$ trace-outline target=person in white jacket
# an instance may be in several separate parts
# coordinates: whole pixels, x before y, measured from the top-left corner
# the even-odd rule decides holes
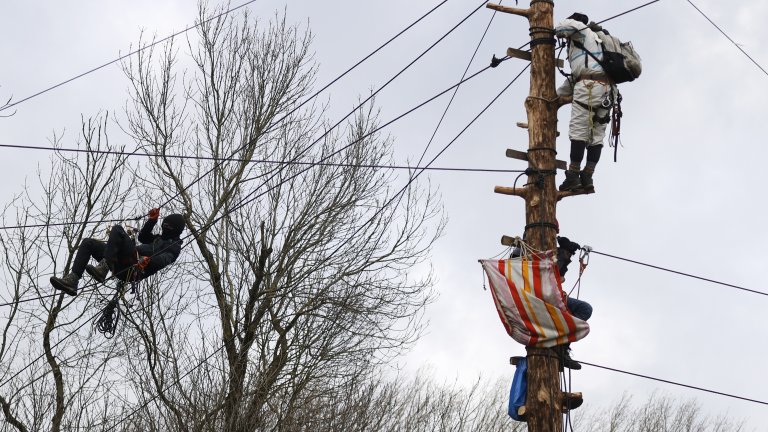
[[[587,192],[594,192],[594,186],[592,177],[600,156],[613,102],[614,85],[598,61],[602,61],[603,53],[600,46],[602,30],[595,32],[588,25],[588,17],[580,13],[575,13],[555,27],[556,37],[568,39],[568,58],[572,74],[557,90],[558,96],[572,96],[572,108],[569,129],[569,137],[571,142],[570,163],[566,172],[566,179],[558,188],[562,191],[570,191],[583,190]],[[586,151],[587,161],[583,171],[581,165]]]

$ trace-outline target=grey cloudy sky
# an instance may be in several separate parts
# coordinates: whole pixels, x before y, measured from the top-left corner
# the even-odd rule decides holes
[[[644,59],[643,77],[622,86],[624,114],[618,164],[607,147],[595,176],[596,194],[563,200],[557,210],[563,235],[601,251],[768,292],[766,284],[765,175],[768,78],[684,0],[665,0],[605,24],[616,36],[632,41]],[[591,335],[573,346],[576,359],[767,401],[768,381],[765,371],[768,298],[594,255],[581,283],[581,297],[594,305]],[[440,189],[449,223],[432,256],[440,297],[426,312],[431,326],[402,364],[409,373],[429,363],[437,377],[468,382],[478,375],[512,377],[508,357],[525,351],[507,336],[500,322],[476,260],[501,253],[500,235],[520,235],[525,220],[522,199],[493,194],[494,185],[512,185],[514,174],[432,173],[429,179]],[[193,0],[112,2],[80,1],[3,2],[0,6],[0,59],[0,98],[17,100],[112,59],[136,46],[140,32],[161,37],[186,27],[195,20],[196,8]],[[378,2],[260,0],[247,7],[251,14],[266,19],[285,9],[289,20],[312,28],[320,84],[327,82],[438,2],[395,0]],[[115,64],[18,106],[14,116],[0,120],[0,144],[47,145],[55,132],[73,142],[81,118],[108,109],[118,119],[127,98],[127,81]],[[493,12],[483,9],[377,98],[386,121],[457,81]],[[513,124],[526,118],[522,103],[529,90],[527,74],[436,162],[436,166],[524,169],[523,163],[503,157],[505,148],[526,149],[527,135]],[[323,95],[333,118],[350,109],[360,96],[374,90],[481,2],[450,0],[432,16]],[[767,407],[585,367],[573,377],[574,386],[592,407],[608,404],[625,392],[642,399],[657,389],[675,396],[699,398],[708,413],[724,412],[749,419],[750,427],[766,431]],[[768,1],[726,2],[698,0],[697,4],[759,62],[768,66]],[[513,59],[462,87],[428,155],[435,155],[525,64]],[[448,99],[444,98],[386,129],[395,140],[397,162],[413,161],[421,154]],[[48,153],[0,149],[0,197],[4,204],[39,167],[46,169]],[[471,70],[482,68],[492,56],[528,40],[527,24],[521,18],[498,14]],[[586,0],[578,2],[556,2],[556,21],[578,9],[599,21],[643,2]],[[567,128],[568,108],[560,111],[559,157],[568,155]],[[565,284],[570,287],[577,271],[574,265]]]

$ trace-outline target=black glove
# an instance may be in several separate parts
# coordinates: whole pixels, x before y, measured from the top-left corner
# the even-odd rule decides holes
[[[579,244],[571,241],[566,237],[557,236],[558,245],[562,248],[567,251],[571,254],[575,254],[577,250],[581,248]]]
[[[588,28],[594,32],[599,32],[603,30],[602,26],[592,21],[587,25]]]

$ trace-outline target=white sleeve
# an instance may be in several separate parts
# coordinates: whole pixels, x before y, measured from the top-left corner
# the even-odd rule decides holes
[[[555,33],[557,37],[564,38],[570,38],[574,40],[583,41],[585,37],[583,30],[588,27],[581,22],[571,19],[565,19],[559,24],[555,28]]]
[[[558,87],[557,91],[557,95],[562,97],[563,96],[572,96],[573,94],[573,86],[570,78],[568,78]]]

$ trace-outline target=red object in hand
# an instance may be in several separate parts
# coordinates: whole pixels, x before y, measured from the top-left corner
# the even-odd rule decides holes
[[[148,214],[148,218],[155,221],[158,220],[160,213],[160,209],[158,208],[154,208],[150,210]]]
[[[139,259],[136,265],[137,269],[143,270],[149,265],[150,261],[150,257],[146,256],[144,256]]]

